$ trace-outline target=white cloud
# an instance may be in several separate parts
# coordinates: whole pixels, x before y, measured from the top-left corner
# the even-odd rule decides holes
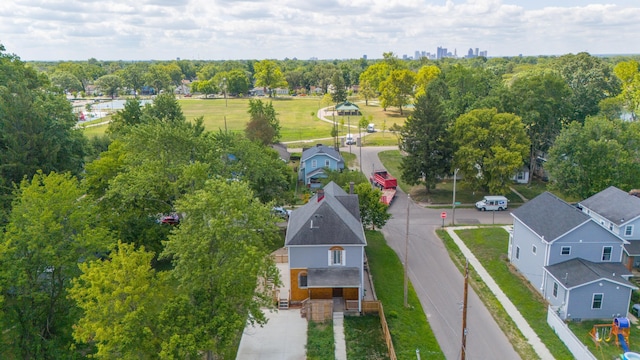
[[[185,0],[102,0],[9,0],[0,3],[0,42],[11,52],[26,60],[83,60],[92,57],[103,59],[172,59],[177,57],[206,59],[321,58],[356,58],[366,54],[370,57],[380,57],[384,51],[411,55],[416,50],[434,51],[439,45],[464,55],[469,47],[487,50],[489,55],[554,54],[583,51],[594,53],[640,53],[640,43],[633,37],[640,32],[640,5],[633,0],[568,0],[561,2],[550,0],[457,0],[336,0],[324,1],[274,0],[237,1]]]

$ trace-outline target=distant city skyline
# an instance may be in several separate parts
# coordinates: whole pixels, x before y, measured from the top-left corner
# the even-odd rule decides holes
[[[9,53],[14,53],[24,60],[85,60],[92,58],[103,60],[172,60],[176,58],[202,60],[268,59],[334,59],[381,58],[383,53],[391,51],[398,56],[415,57],[415,50],[433,53],[439,46],[461,57],[477,47],[491,56],[516,56],[559,55],[585,51],[595,55],[606,54],[640,54],[640,44],[636,35],[640,33],[640,2],[636,0],[496,0],[335,0],[328,2],[310,2],[291,0],[236,1],[230,0],[139,0],[134,2],[121,0],[88,1],[78,0],[7,0],[0,2],[0,41]]]

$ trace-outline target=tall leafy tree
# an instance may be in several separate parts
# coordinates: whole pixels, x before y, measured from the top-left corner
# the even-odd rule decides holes
[[[279,87],[288,87],[286,80],[282,71],[276,62],[272,60],[263,60],[254,64],[254,70],[255,86],[264,88],[268,92],[270,97],[272,96],[272,90]]]
[[[571,92],[565,81],[556,72],[546,71],[530,72],[521,73],[512,79],[508,92],[507,98],[504,102],[506,110],[521,117],[531,144],[531,148],[529,160],[530,172],[535,174],[536,158],[540,153],[546,153],[564,125],[570,121],[573,111],[571,100]]]
[[[480,67],[475,68],[467,67],[461,64],[456,64],[444,68],[441,75],[445,82],[448,93],[444,99],[445,110],[449,119],[455,119],[461,115],[475,109],[496,107],[497,108],[503,108],[499,96],[501,94],[502,84],[499,78],[494,74]]]
[[[46,76],[25,65],[17,56],[3,53],[4,49],[0,44],[0,99],[0,223],[6,221],[6,213],[1,214],[8,209],[12,196],[13,184],[18,184],[25,176],[30,179],[39,169],[46,173],[52,171],[80,173],[84,160],[86,140],[80,130],[74,129],[77,121],[70,104],[59,90],[51,87]]]
[[[178,307],[173,307],[174,318],[189,324],[188,331],[173,336],[171,348],[165,350],[175,353],[186,347],[209,351],[220,357],[236,346],[235,339],[247,322],[262,324],[267,322],[262,309],[273,306],[271,292],[263,281],[270,279],[278,283],[278,271],[269,255],[269,246],[279,239],[276,221],[270,211],[270,207],[259,202],[244,182],[228,182],[224,180],[209,180],[204,188],[186,196],[177,202],[177,210],[186,215],[180,226],[170,236],[163,254],[173,262],[174,268],[172,272],[184,296]]]
[[[108,258],[78,264],[82,274],[73,281],[73,286],[69,290],[69,295],[82,311],[82,315],[74,327],[73,335],[77,342],[95,346],[96,351],[91,357],[99,359],[155,359],[161,353],[163,344],[169,343],[170,335],[163,333],[163,327],[160,323],[161,314],[165,304],[171,301],[176,288],[170,286],[169,272],[157,272],[150,266],[155,254],[141,248],[136,250],[134,245],[119,242],[111,251]]]
[[[122,78],[117,75],[109,74],[101,77],[96,80],[95,85],[111,97],[112,99],[116,97],[118,93],[118,91],[122,86]]]
[[[123,80],[123,85],[129,89],[134,91],[135,97],[141,92],[142,88],[145,84],[145,75],[147,70],[147,66],[143,63],[134,63],[124,68],[119,74]]]
[[[398,107],[402,116],[403,112],[403,107],[409,104],[412,96],[415,83],[415,75],[412,71],[404,69],[405,70],[393,70],[385,81],[380,83],[380,98],[382,107],[386,109],[387,107],[392,106]]]
[[[400,147],[407,155],[403,157],[400,167],[402,172],[402,180],[412,185],[423,183],[427,192],[434,188],[439,180],[450,172],[453,148],[448,132],[449,123],[445,115],[443,106],[435,91],[429,91],[425,94],[420,96],[416,99],[414,112],[408,118],[401,130],[401,138]]]
[[[344,79],[340,71],[336,71],[332,78],[333,92],[331,95],[333,102],[336,104],[344,102],[347,100],[347,96]]]
[[[77,180],[72,175],[52,173],[48,175],[38,172],[31,181],[22,180],[4,235],[0,244],[0,292],[6,296],[0,310],[0,326],[3,330],[0,347],[2,358],[49,359],[74,358],[72,347],[72,326],[79,315],[72,301],[67,298],[71,280],[79,275],[78,263],[89,260],[106,250],[111,240],[108,231],[96,224],[98,217],[92,202],[86,197]]]
[[[416,76],[416,92],[415,96],[417,97],[425,93],[426,89],[430,82],[437,78],[441,72],[441,71],[437,66],[433,65],[425,65],[420,68]]]
[[[250,140],[257,141],[265,145],[276,143],[280,137],[280,126],[275,109],[270,101],[267,105],[260,100],[252,100],[249,101],[249,109],[250,119],[245,128],[245,134]]]
[[[52,84],[58,86],[62,89],[66,91],[76,92],[82,90],[82,84],[71,72],[67,71],[57,71],[52,73],[49,77]]]
[[[549,153],[548,161],[545,166],[548,170],[552,187],[578,199],[584,199],[612,185],[625,189],[637,188],[637,180],[640,176],[640,165],[637,160],[640,153],[640,125],[636,122],[626,122],[619,119],[611,121],[601,117],[588,117],[584,123],[574,122],[561,131]]]
[[[483,189],[495,194],[507,193],[510,180],[523,165],[523,161],[529,153],[529,140],[526,134],[521,118],[513,114],[507,113],[500,113],[495,109],[477,109],[464,114],[457,118],[451,130],[455,148],[454,159],[454,166],[460,169],[466,183],[475,189]]]
[[[638,118],[637,114],[640,109],[640,66],[638,62],[634,60],[621,62],[616,65],[614,69],[614,73],[620,80],[622,84],[622,90],[619,96],[619,98],[625,108],[629,113],[632,120],[634,121]]]
[[[172,78],[170,73],[166,67],[161,64],[152,64],[148,69],[144,76],[145,84],[152,87],[156,90],[156,94],[163,90],[169,90],[172,82]]]
[[[557,70],[567,83],[572,92],[571,99],[573,111],[572,119],[582,122],[589,116],[597,114],[599,110],[598,105],[604,98],[617,96],[620,91],[620,84],[618,79],[614,74],[610,64],[597,57],[591,55],[585,52],[574,54],[570,54],[562,56],[557,59],[552,63],[552,67]]]
[[[361,183],[356,185],[355,186],[354,191],[358,196],[361,221],[364,227],[370,226],[373,229],[383,227],[391,216],[391,214],[387,212],[388,206],[380,201],[381,195],[381,190],[374,188],[368,183]]]

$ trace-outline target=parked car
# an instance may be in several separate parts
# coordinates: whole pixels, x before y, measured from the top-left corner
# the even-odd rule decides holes
[[[275,215],[284,219],[288,219],[291,213],[291,210],[285,209],[282,207],[273,207],[272,209],[272,213]]]

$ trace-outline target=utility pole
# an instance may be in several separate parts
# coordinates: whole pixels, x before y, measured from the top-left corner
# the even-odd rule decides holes
[[[409,232],[410,206],[411,199],[409,193],[407,196],[407,211],[406,230],[405,243],[404,266],[404,304],[405,308],[408,307],[408,254]]]
[[[465,360],[466,354],[466,348],[467,326],[467,309],[468,287],[468,277],[469,273],[468,264],[468,259],[466,259],[464,279],[464,287],[463,304],[462,327],[462,335],[461,356],[461,360]]]
[[[456,168],[454,172],[453,191],[452,211],[452,225],[455,225],[455,217],[456,199],[456,186],[457,174],[459,170],[459,168]]]

